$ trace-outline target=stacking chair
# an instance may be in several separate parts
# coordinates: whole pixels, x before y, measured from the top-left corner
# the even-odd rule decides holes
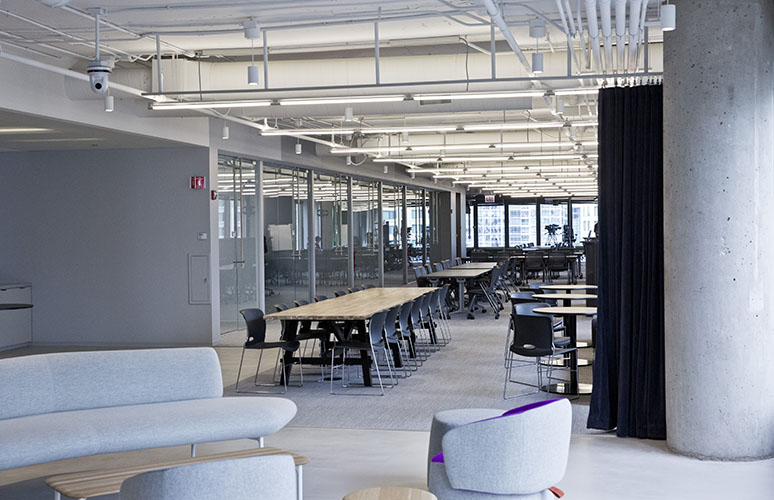
[[[397,345],[401,359],[401,363],[404,375],[404,379],[410,376],[409,363],[410,363],[408,350],[405,345],[406,341],[403,337],[399,335],[397,327],[398,319],[402,306],[399,305],[394,307],[388,311],[385,320],[384,331],[384,335],[388,345]]]
[[[320,302],[328,299],[328,297],[324,295],[317,295],[313,297],[314,302]]]
[[[561,322],[555,322],[553,316],[534,312],[534,309],[538,308],[549,307],[549,303],[541,302],[533,297],[529,300],[525,300],[514,303],[511,317],[509,323],[506,339],[504,359],[506,368],[509,357],[510,340],[512,333],[515,329],[514,319],[514,315],[527,315],[542,316],[551,318],[557,344],[563,347],[569,345],[570,339],[567,337],[556,336],[556,334],[565,330],[565,327],[561,326]]]
[[[320,328],[313,329],[311,325],[312,321],[300,321],[300,328],[296,336],[296,340],[304,343],[301,356],[306,357],[307,348],[310,340],[312,340],[311,352],[314,353],[316,346],[316,342],[319,340],[321,344],[321,352],[324,352],[326,347],[326,343],[329,342],[331,333],[328,329]],[[310,303],[306,300],[300,299],[295,301],[296,308]]]
[[[572,281],[572,277],[570,271],[570,263],[566,254],[562,252],[551,252],[546,260],[546,274],[550,282],[553,278],[555,273],[558,279],[561,275],[561,272],[566,271],[568,272],[568,283]]]
[[[454,260],[454,264],[455,266],[460,265],[463,263],[461,258],[460,257],[456,257]]]
[[[512,313],[512,319],[514,326],[513,341],[509,348],[509,355],[506,365],[506,374],[503,395],[504,400],[540,392],[543,385],[543,369],[541,363],[541,358],[547,358],[547,378],[549,386],[553,379],[552,374],[554,367],[552,362],[554,358],[559,357],[565,360],[569,353],[577,349],[573,347],[567,347],[570,339],[565,337],[557,339],[554,336],[551,317],[543,315],[528,315]],[[519,367],[534,364],[537,370],[537,385],[512,380],[512,370],[515,366]],[[507,393],[509,382],[537,388],[533,392],[511,395]],[[513,355],[529,358],[534,361],[514,365]],[[570,366],[561,369],[574,369]]]
[[[444,289],[440,288],[436,288],[429,296],[429,317],[432,324],[437,325],[436,333],[436,342],[440,345],[447,345],[450,341],[450,337],[448,334],[448,326],[441,307],[441,295]],[[440,338],[437,334],[440,333]]]
[[[407,343],[409,356],[413,358],[415,368],[414,370],[418,369],[419,363],[425,361],[417,351],[415,340],[415,335],[413,335],[413,327],[411,323],[411,318],[413,306],[413,302],[407,302],[401,306],[398,318],[398,328],[401,338]]]
[[[414,267],[412,269],[414,273],[416,281],[418,287],[425,287],[430,285],[429,281],[427,277],[426,278],[427,273],[426,269],[422,266]]]
[[[263,391],[257,390],[249,391],[239,390],[239,382],[241,375],[241,371],[244,360],[245,351],[249,349],[260,351],[254,382],[255,387],[276,387],[280,385],[275,382],[271,384],[259,384],[257,380],[264,350],[277,349],[277,358],[274,371],[275,375],[281,355],[287,352],[296,352],[300,346],[300,342],[294,339],[290,340],[283,336],[279,342],[266,342],[266,324],[263,311],[256,308],[240,310],[240,313],[246,322],[247,330],[247,338],[243,346],[235,389],[237,393],[271,394],[277,391]],[[281,377],[284,388],[283,394],[287,392],[288,380],[288,368],[283,360]],[[303,385],[303,370],[300,364],[301,385]],[[283,335],[287,333],[283,327]]]
[[[375,288],[375,285],[371,284],[367,284],[365,285],[361,285],[361,289],[365,290],[366,289]]]
[[[545,266],[543,257],[541,253],[533,251],[526,253],[524,264],[524,270],[525,274],[524,278],[524,282],[527,283],[530,274],[536,275],[540,274],[544,280],[545,278]]]
[[[339,290],[334,292],[334,296],[336,297],[340,297],[348,294],[349,292],[345,290]]]
[[[434,263],[433,266],[434,271],[437,272],[444,270],[443,265],[442,263]]]
[[[452,267],[451,261],[447,259],[447,260],[442,261],[441,264],[443,269],[448,269]]]
[[[468,319],[474,319],[473,312],[476,307],[478,302],[483,296],[490,305],[495,315],[495,319],[499,319],[499,312],[502,308],[496,295],[496,289],[500,273],[499,267],[492,268],[492,270],[488,284],[486,281],[479,281],[468,293],[469,306],[468,307]]]
[[[428,333],[428,349],[436,351],[439,350],[441,345],[439,341],[431,309],[432,297],[432,292],[419,298],[420,306],[420,320],[423,327]]]
[[[413,335],[415,349],[418,356],[422,356],[423,361],[429,358],[430,352],[429,346],[430,342],[429,332],[424,328],[424,324],[422,320],[422,298],[420,297],[413,301],[410,316],[409,329]],[[424,334],[419,332],[423,332],[427,333],[427,338]],[[421,346],[425,349],[420,349]]]
[[[334,395],[384,395],[384,385],[379,368],[378,359],[376,354],[378,349],[382,351],[386,358],[386,362],[389,367],[392,385],[387,386],[392,388],[397,382],[394,376],[394,368],[391,357],[387,349],[387,344],[383,336],[385,322],[388,311],[383,311],[371,316],[368,327],[369,338],[366,342],[355,340],[339,342],[332,346],[331,353],[330,393]],[[343,392],[338,393],[334,391],[335,358],[336,350],[342,351],[342,364],[339,365],[346,376],[342,376],[342,387],[349,387],[349,370],[346,365],[348,351],[353,350],[370,350],[372,363],[379,383],[380,393],[368,392],[357,393]]]

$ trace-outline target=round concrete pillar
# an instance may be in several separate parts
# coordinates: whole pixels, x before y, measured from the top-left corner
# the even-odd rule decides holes
[[[748,460],[774,456],[774,64],[774,3],[770,0],[677,0],[677,30],[665,33],[664,64],[664,148],[666,399],[667,443],[677,453],[718,460]]]

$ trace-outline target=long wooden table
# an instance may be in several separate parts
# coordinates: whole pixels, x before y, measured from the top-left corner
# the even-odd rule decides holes
[[[456,310],[451,312],[459,313],[466,312],[464,307],[465,285],[466,280],[473,279],[477,279],[490,272],[499,264],[486,262],[488,263],[468,263],[452,267],[448,269],[427,274],[425,277],[431,280],[440,279],[452,279],[456,280],[458,287],[457,297],[458,299],[458,306]],[[466,266],[474,266],[472,267],[464,267]]]
[[[187,458],[179,460],[128,467],[79,472],[54,476],[47,478],[45,483],[55,491],[55,500],[59,500],[62,495],[76,499],[82,499],[119,493],[123,481],[133,476],[147,472],[188,465],[221,460],[285,454],[293,457],[296,468],[297,498],[302,500],[302,466],[309,463],[309,459],[304,456],[277,448],[265,447]]]
[[[366,343],[370,340],[366,323],[374,314],[385,311],[412,301],[436,290],[436,287],[392,287],[390,288],[371,288],[315,303],[289,309],[263,316],[267,320],[296,321],[315,321],[331,327],[333,333],[340,340],[347,340],[344,333],[336,327],[336,322],[344,322],[354,324],[355,337],[360,341]],[[358,363],[362,366],[364,385],[371,386],[370,365],[371,361],[367,351],[361,350]],[[298,362],[310,362],[325,364],[326,359],[308,358],[298,358]],[[289,366],[294,362],[293,353],[287,352],[285,366]],[[354,329],[345,327],[345,332]],[[398,354],[396,361],[401,358]]]

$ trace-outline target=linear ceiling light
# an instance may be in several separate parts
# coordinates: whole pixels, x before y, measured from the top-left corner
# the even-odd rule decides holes
[[[273,102],[266,100],[255,101],[244,100],[240,101],[187,101],[165,102],[157,102],[150,105],[153,110],[169,110],[192,109],[211,109],[234,108],[261,107],[265,107],[270,106]]]
[[[587,89],[559,89],[553,91],[554,95],[559,96],[566,96],[587,95],[591,95],[598,94],[599,89],[595,88],[589,88]]]
[[[279,105],[313,105],[336,104],[378,103],[391,102],[397,102],[406,100],[406,97],[402,95],[385,95],[381,96],[367,96],[345,97],[317,98],[303,98],[283,99],[279,100]]]
[[[545,93],[544,91],[514,91],[512,92],[497,92],[475,93],[455,93],[433,94],[417,94],[413,96],[414,100],[421,101],[465,100],[480,99],[520,98],[542,97]]]
[[[374,158],[373,162],[380,163],[401,161],[404,162],[427,163],[454,163],[477,162],[497,162],[528,161],[557,160],[578,160],[583,158],[583,155],[577,154],[558,154],[554,155],[535,155],[513,156],[495,156],[451,157],[422,157],[400,158]]]
[[[350,135],[356,133],[367,135],[376,134],[387,134],[407,132],[413,133],[432,132],[452,132],[459,129],[455,126],[437,126],[433,127],[395,127],[373,128],[330,128],[308,129],[271,129],[262,131],[262,135],[275,136],[293,136],[306,135],[311,136],[320,135],[324,136],[329,135]]]
[[[462,127],[464,131],[497,131],[501,130],[505,131],[514,130],[553,129],[558,128],[562,128],[566,126],[576,126],[580,127],[597,126],[599,122],[593,121],[583,121],[581,122],[545,122],[515,123],[500,123],[478,124],[465,125]]]
[[[377,153],[407,152],[416,151],[443,151],[486,150],[545,148],[571,148],[575,146],[597,146],[597,141],[584,141],[575,143],[565,142],[540,142],[522,143],[505,143],[493,145],[492,143],[474,144],[425,145],[383,147],[349,148],[332,148],[330,152],[334,154]]]
[[[458,167],[450,168],[418,168],[414,170],[418,173],[457,172],[461,172],[475,174],[488,173],[493,174],[505,172],[529,172],[536,169],[545,175],[554,175],[558,174],[569,175],[589,175],[584,172],[562,172],[562,169],[578,169],[576,170],[594,169],[597,165],[575,164],[569,165],[556,165],[514,166],[467,167],[467,168]],[[555,172],[544,172],[547,170],[554,170],[558,170]]]
[[[28,134],[41,133],[54,132],[54,129],[43,128],[21,127],[0,127],[0,134]]]

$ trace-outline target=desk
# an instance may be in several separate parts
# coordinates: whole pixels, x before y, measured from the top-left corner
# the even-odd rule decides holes
[[[491,270],[499,264],[496,262],[470,262],[451,267],[448,269],[467,270],[477,270],[482,269]]]
[[[465,285],[465,281],[469,279],[476,279],[490,272],[498,264],[490,263],[469,263],[472,264],[486,264],[490,266],[489,268],[479,268],[477,269],[463,268],[466,264],[435,272],[425,275],[429,279],[453,279],[457,280],[458,290],[457,296],[458,300],[458,308],[454,311],[455,313],[466,312],[464,308]]]
[[[587,294],[571,294],[573,293],[566,294],[540,293],[536,293],[531,296],[539,299],[556,300],[562,300],[563,306],[568,307],[572,307],[571,300],[584,300],[597,299],[597,295]]]
[[[293,456],[297,472],[298,500],[302,499],[301,483],[302,479],[302,466],[309,463],[309,458],[276,448],[265,447],[245,450],[221,453],[199,457],[194,457],[173,461],[131,467],[80,472],[55,476],[46,479],[46,484],[54,490],[56,500],[60,499],[62,494],[70,498],[82,499],[119,493],[123,481],[133,476],[148,472],[174,467],[221,460],[284,454]]]
[[[335,326],[335,322],[354,322],[359,342],[369,342],[369,336],[366,323],[374,314],[385,311],[412,301],[436,290],[436,287],[393,287],[391,288],[370,288],[327,300],[265,315],[265,320],[308,321],[324,322],[334,327],[334,334],[341,340],[346,340],[341,332]],[[370,359],[367,351],[361,350],[359,363],[362,367],[364,384],[371,386],[370,367]],[[293,353],[286,353],[286,366],[291,366]],[[306,360],[324,363],[326,359],[299,358],[299,362]]]
[[[563,316],[567,334],[570,339],[570,347],[576,347],[577,333],[577,316],[594,316],[597,312],[597,307],[545,307],[533,309],[535,313]],[[568,395],[585,395],[591,393],[591,384],[580,384],[577,377],[578,361],[577,350],[569,352],[570,360],[570,365],[574,370],[570,372],[570,380],[569,384],[552,384],[546,388],[547,392]]]

